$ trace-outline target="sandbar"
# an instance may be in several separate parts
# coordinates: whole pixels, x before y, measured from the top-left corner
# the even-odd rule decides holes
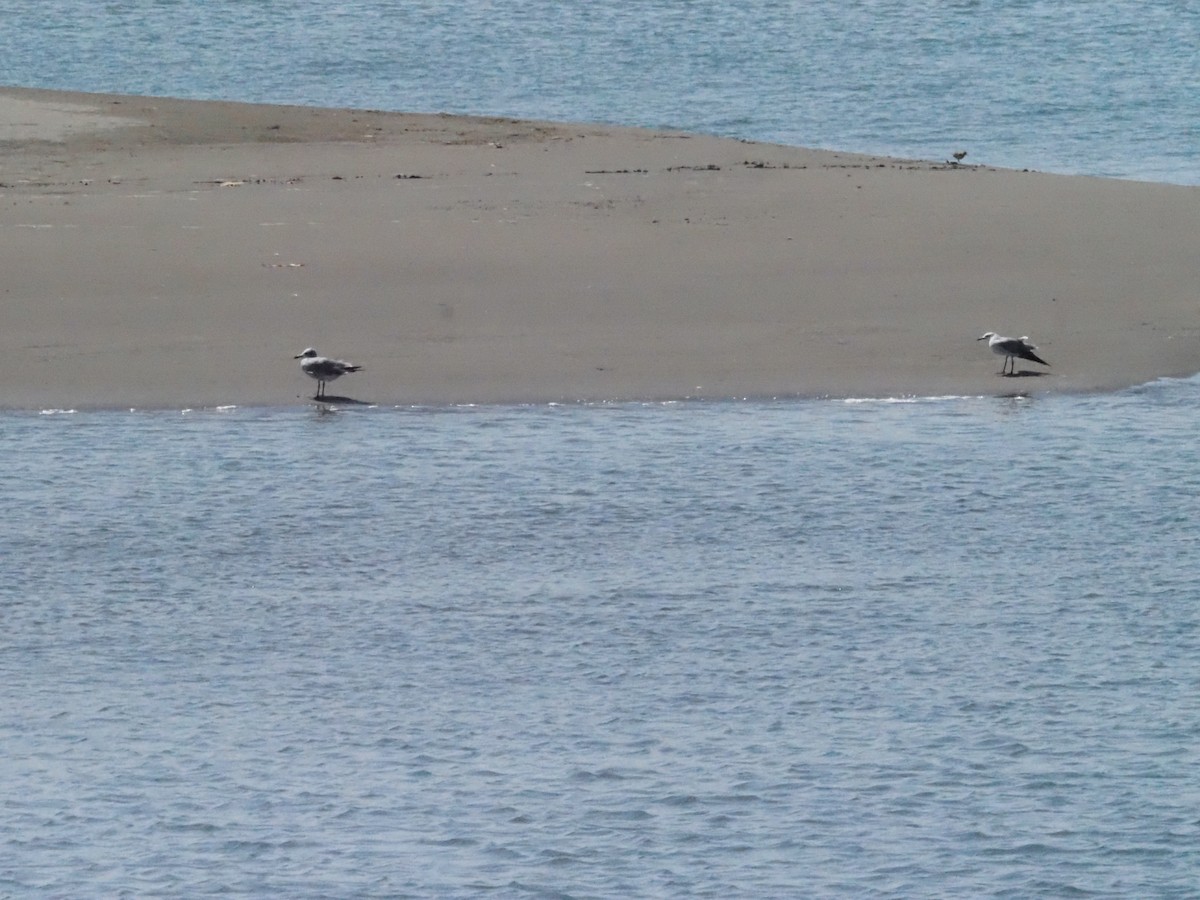
[[[0,408],[185,408],[308,403],[315,389],[292,357],[308,346],[365,366],[330,387],[330,394],[383,405],[743,398],[979,395],[1107,390],[1200,371],[1200,316],[1195,243],[1200,232],[1200,188],[996,169],[973,159],[908,160],[775,145],[661,130],[380,111],[267,105],[0,88],[0,348],[8,361]],[[986,331],[1031,338],[1051,367],[1019,364],[1017,377],[1000,377],[1001,361],[974,339]]]

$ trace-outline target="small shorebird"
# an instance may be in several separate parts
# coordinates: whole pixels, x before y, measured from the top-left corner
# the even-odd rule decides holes
[[[961,161],[968,155],[966,151],[955,151],[952,155],[956,163]]]
[[[325,387],[327,382],[333,381],[347,373],[359,371],[363,367],[343,361],[320,356],[314,348],[308,348],[293,358],[301,360],[300,367],[305,374],[318,381],[317,395],[313,399],[322,399],[325,395]]]
[[[1015,374],[1015,359],[1019,358],[1048,366],[1051,365],[1034,353],[1036,347],[1030,343],[1028,337],[1012,338],[1001,336],[993,332],[986,332],[976,340],[987,340],[989,346],[993,353],[1005,357],[1005,361],[1000,374],[1009,374],[1006,370],[1012,362],[1011,374]]]

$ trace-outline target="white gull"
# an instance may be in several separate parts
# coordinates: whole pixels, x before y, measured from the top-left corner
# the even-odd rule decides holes
[[[1030,343],[1028,337],[1015,338],[1005,337],[989,331],[980,336],[977,340],[987,340],[989,346],[993,353],[1005,357],[1005,361],[1000,374],[1008,374],[1006,370],[1012,362],[1011,373],[1015,375],[1015,359],[1019,358],[1048,366],[1051,365],[1034,353],[1036,347]]]
[[[326,383],[335,380],[344,374],[359,371],[363,367],[345,361],[319,356],[315,348],[308,348],[293,358],[301,360],[300,367],[305,374],[318,381],[317,393],[314,399],[324,398]]]

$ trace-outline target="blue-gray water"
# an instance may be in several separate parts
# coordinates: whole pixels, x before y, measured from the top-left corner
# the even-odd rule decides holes
[[[422,111],[444,111],[666,126],[804,145],[944,159],[958,148],[969,151],[968,162],[1200,184],[1200,132],[1196,101],[1200,72],[1200,2],[1124,0],[1084,3],[1061,0],[870,0],[745,0],[735,3],[706,0],[624,0],[495,2],[480,0],[318,2],[311,0],[196,0],[83,3],[76,0],[10,0],[0,30],[0,84]]]
[[[314,409],[1,414],[0,525],[0,896],[447,896],[1194,897],[1200,878],[1200,557],[1193,538],[1200,498],[1200,379],[1098,396],[845,403],[813,402],[318,411]],[[941,158],[963,148],[972,162],[1198,183],[1195,85],[1200,82],[1200,5],[1194,2],[718,3],[250,2],[16,2],[4,4],[0,84],[660,125],[790,143]]]
[[[0,895],[458,896],[1193,897],[1200,867],[1200,573],[1193,529],[1200,510],[1200,382],[1191,380],[1090,397],[471,408],[13,414],[0,417],[5,447],[2,616]]]

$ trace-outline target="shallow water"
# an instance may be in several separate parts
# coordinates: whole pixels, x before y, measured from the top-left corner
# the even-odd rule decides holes
[[[5,28],[0,29],[0,83],[66,89],[424,111],[440,111],[671,127],[808,146],[943,159],[956,150],[969,150],[968,163],[1200,184],[1194,88],[1200,81],[1200,5],[1193,1],[1151,4],[1122,0],[1086,4],[1033,0],[813,2],[595,2],[574,4],[540,0],[509,4],[464,0],[440,2],[245,2],[241,0],[185,0],[169,3],[113,2],[89,7],[85,26],[73,0],[19,0],[5,4]]]
[[[1197,380],[1093,397],[530,407],[2,415],[5,442],[2,625],[0,894],[318,896],[1191,896],[1199,863],[1200,579],[1192,526],[1199,511]]]

